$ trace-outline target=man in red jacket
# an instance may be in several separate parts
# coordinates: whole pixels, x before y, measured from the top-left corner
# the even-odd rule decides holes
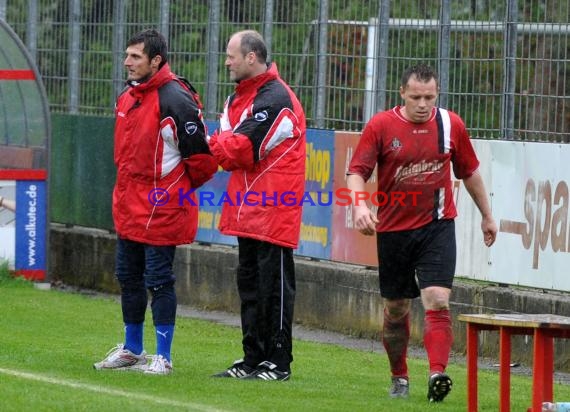
[[[217,169],[217,163],[209,152],[199,99],[193,88],[188,82],[172,73],[167,62],[167,46],[164,37],[155,30],[146,30],[139,33],[129,40],[124,63],[128,73],[127,86],[117,99],[115,111],[116,117],[114,158],[117,169],[117,178],[113,193],[113,215],[117,236],[116,275],[120,285],[123,320],[125,325],[125,341],[110,351],[104,360],[94,364],[95,369],[139,368],[153,374],[169,374],[172,370],[171,347],[174,330],[177,301],[174,286],[173,263],[176,245],[191,243],[197,231],[198,207],[190,192],[210,179]],[[147,304],[147,290],[152,296],[151,308],[156,334],[157,351],[148,366],[143,344],[143,326]]]
[[[229,201],[224,203],[219,228],[223,234],[238,236],[239,260],[237,271],[237,285],[241,303],[241,317],[244,357],[216,376],[284,381],[290,378],[292,357],[292,327],[295,292],[295,278],[293,252],[299,242],[302,209],[301,202],[283,201],[285,194],[298,200],[302,199],[305,179],[305,116],[300,103],[289,87],[280,77],[275,63],[267,64],[267,48],[261,35],[253,30],[237,32],[228,41],[226,63],[231,79],[237,83],[234,93],[226,101],[218,130],[210,139],[210,149],[221,166],[231,173],[227,190]]]

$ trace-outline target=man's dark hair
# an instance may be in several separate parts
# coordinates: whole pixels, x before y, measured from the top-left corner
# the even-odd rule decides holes
[[[439,85],[438,76],[435,70],[429,66],[425,64],[419,64],[410,67],[404,71],[401,80],[401,87],[405,89],[408,85],[408,81],[413,75],[418,81],[427,83],[432,79],[436,80],[436,85],[440,86]]]
[[[260,63],[266,63],[267,59],[267,48],[264,40],[260,33],[256,31],[252,30],[246,30],[241,33],[241,42],[240,40],[241,51],[244,56],[253,51],[257,58]]]
[[[162,68],[163,65],[167,63],[167,56],[168,50],[166,41],[163,35],[154,29],[148,29],[137,33],[128,41],[127,46],[135,45],[140,43],[144,43],[143,51],[148,56],[150,60],[158,55],[161,56],[161,62],[158,68]]]

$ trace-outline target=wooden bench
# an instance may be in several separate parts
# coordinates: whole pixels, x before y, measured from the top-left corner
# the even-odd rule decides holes
[[[510,412],[510,375],[511,353],[511,335],[528,335],[533,336],[533,371],[532,394],[532,407],[529,411],[540,412],[542,403],[548,401],[553,401],[553,374],[554,370],[553,347],[554,338],[570,339],[570,318],[551,314],[460,314],[457,319],[467,323],[467,369],[468,389],[467,394],[468,412],[476,412],[478,408],[478,390],[477,385],[478,361],[478,333],[482,330],[497,330],[499,334],[499,357],[500,401],[499,412]]]

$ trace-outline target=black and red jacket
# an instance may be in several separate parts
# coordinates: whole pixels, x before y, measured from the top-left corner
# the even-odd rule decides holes
[[[115,111],[116,116],[114,158],[117,169],[117,178],[113,193],[113,215],[116,232],[120,237],[151,245],[175,245],[193,242],[197,230],[198,212],[197,202],[188,200],[186,196],[189,191],[200,186],[213,176],[217,168],[216,160],[210,154],[206,140],[207,131],[202,116],[201,105],[190,90],[190,86],[171,72],[167,63],[146,82],[130,84],[117,99]]]
[[[286,247],[296,248],[299,242],[302,212],[301,200],[304,193],[305,181],[306,125],[304,112],[300,103],[292,91],[280,77],[274,62],[266,72],[253,78],[240,81],[233,94],[226,101],[220,121],[220,130],[210,139],[210,148],[219,163],[225,170],[232,171],[227,188],[227,195],[230,200],[224,203],[219,228],[223,234],[257,239]]]

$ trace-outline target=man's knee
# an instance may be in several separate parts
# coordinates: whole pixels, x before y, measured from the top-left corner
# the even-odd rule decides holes
[[[169,279],[162,282],[154,282],[147,284],[147,288],[153,297],[169,295],[175,295],[174,281]]]
[[[399,299],[395,300],[384,300],[384,312],[391,322],[397,322],[407,316],[409,312],[410,308],[410,299]]]
[[[141,289],[145,290],[145,284],[144,280],[142,276],[133,276],[119,275],[117,274],[116,276],[120,286],[123,291],[140,291]]]
[[[450,289],[442,287],[429,287],[422,290],[422,302],[425,310],[436,310],[436,311],[449,309],[449,305]]]

